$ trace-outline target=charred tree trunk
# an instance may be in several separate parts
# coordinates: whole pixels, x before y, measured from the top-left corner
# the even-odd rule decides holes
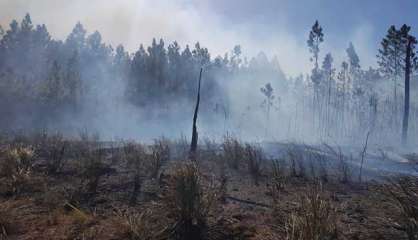
[[[370,133],[370,130],[367,134],[365,144],[363,148],[363,150],[361,154],[361,163],[359,173],[359,183],[363,182],[362,181],[362,174],[363,166],[365,158],[368,145],[368,141]]]
[[[408,132],[409,109],[410,99],[410,80],[411,60],[411,55],[413,40],[409,38],[406,51],[405,66],[405,92],[404,107],[404,111],[402,129],[402,144],[405,145],[407,144]]]
[[[138,195],[140,191],[141,187],[141,176],[138,174],[136,174],[134,178],[134,186],[133,191],[130,198],[130,205],[132,206],[136,204]]]
[[[198,135],[196,122],[197,122],[198,113],[200,102],[200,95],[201,81],[203,68],[200,69],[200,70],[198,86],[198,91],[196,104],[194,113],[193,122],[193,126],[191,143],[190,152],[189,158],[194,161],[196,160],[196,155],[198,140]]]

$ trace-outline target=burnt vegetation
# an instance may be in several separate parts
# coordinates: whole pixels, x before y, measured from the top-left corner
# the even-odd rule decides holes
[[[92,239],[310,239],[417,239],[417,178],[410,176],[393,177],[377,182],[356,181],[350,174],[361,170],[353,166],[350,172],[338,161],[346,161],[339,152],[328,146],[321,152],[308,146],[302,147],[288,146],[288,153],[281,159],[272,159],[257,144],[241,143],[229,136],[223,144],[200,143],[195,160],[189,160],[187,154],[178,154],[174,149],[182,147],[177,142],[161,138],[151,143],[125,142],[106,144],[95,135],[83,134],[76,138],[64,140],[56,134],[42,135],[43,143],[38,145],[39,135],[4,139],[1,152],[0,219],[0,233],[3,238],[30,236],[36,238],[47,237],[68,239],[88,236]],[[47,161],[55,162],[57,154],[45,154],[45,149],[62,149],[62,146],[68,146],[60,158],[59,170],[51,171]],[[35,231],[34,227],[55,229],[42,234]],[[336,164],[323,164],[330,156]],[[235,158],[235,164],[230,165],[231,155]],[[322,173],[327,172],[326,181]]]

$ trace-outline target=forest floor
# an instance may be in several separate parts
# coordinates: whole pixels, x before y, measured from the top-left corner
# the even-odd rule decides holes
[[[359,183],[354,169],[338,170],[323,169],[315,170],[308,165],[292,160],[278,168],[277,165],[261,162],[256,174],[247,162],[237,158],[238,166],[232,167],[227,164],[231,155],[207,151],[198,153],[196,164],[202,181],[204,191],[211,191],[211,186],[224,186],[223,194],[217,194],[216,204],[204,215],[207,222],[221,227],[223,231],[232,233],[222,235],[208,234],[205,239],[308,239],[316,234],[326,237],[321,239],[407,239],[408,214],[401,208],[409,203],[393,197],[390,193],[397,193],[403,198],[402,186],[399,181],[382,182],[370,181]],[[62,154],[62,159],[58,158],[60,147],[46,155],[36,150],[37,142],[25,145],[32,146],[30,169],[17,165],[12,165],[19,170],[12,177],[5,172],[11,163],[7,161],[7,152],[17,144],[2,144],[0,174],[0,239],[20,240],[39,239],[164,239],[153,233],[163,231],[173,223],[171,214],[161,213],[156,206],[164,208],[171,204],[164,201],[169,180],[186,161],[172,156],[169,161],[164,161],[158,170],[158,175],[152,178],[142,166],[139,176],[138,168],[127,165],[125,152],[120,147],[108,148],[101,153],[100,166],[92,169],[85,165],[80,168],[79,154]],[[47,168],[52,164],[45,156],[61,160],[59,171],[52,173]],[[25,155],[19,152],[17,161],[21,165],[25,160]],[[290,158],[295,159],[302,156],[295,153],[289,153]],[[417,183],[410,188],[418,193]],[[417,208],[418,202],[412,202],[412,208]],[[136,190],[137,196],[133,203],[132,196]],[[135,189],[136,183],[140,183],[140,187]],[[418,182],[414,177],[412,183]]]

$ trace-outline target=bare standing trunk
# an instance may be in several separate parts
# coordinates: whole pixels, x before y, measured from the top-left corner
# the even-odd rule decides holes
[[[364,160],[366,154],[368,143],[369,136],[370,134],[370,130],[367,134],[365,144],[363,150],[361,154],[361,162],[359,176],[359,181],[361,184],[362,180],[362,172],[363,168]]]
[[[407,144],[408,132],[409,109],[410,99],[409,91],[410,85],[410,80],[411,60],[411,54],[412,48],[411,46],[413,42],[414,41],[410,38],[408,41],[408,45],[407,46],[405,64],[406,62],[405,71],[405,86],[404,113],[403,117],[402,134],[402,144],[405,145]]]
[[[198,135],[196,123],[197,121],[199,107],[200,101],[200,95],[201,81],[203,68],[200,69],[200,70],[198,86],[198,91],[196,105],[194,113],[193,122],[193,126],[192,137],[191,141],[190,154],[189,156],[191,160],[195,161],[196,159],[196,155],[198,139]]]

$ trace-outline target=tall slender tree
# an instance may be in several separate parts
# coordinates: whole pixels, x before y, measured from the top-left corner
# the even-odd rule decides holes
[[[326,115],[326,128],[329,128],[330,118],[331,96],[331,93],[333,85],[334,76],[335,72],[335,68],[333,68],[333,58],[330,52],[325,57],[322,64],[322,70],[327,80],[327,96]],[[328,130],[330,129],[325,129]]]
[[[404,59],[405,52],[405,48],[401,40],[400,31],[396,27],[392,25],[388,30],[386,36],[382,39],[381,44],[377,57],[380,70],[387,78],[392,78],[393,84],[393,102],[392,109],[393,109],[391,118],[394,119],[393,123],[397,126],[398,102],[398,79],[402,73],[402,67]]]
[[[318,97],[319,93],[318,94],[320,84],[321,74],[319,70],[318,61],[320,49],[320,45],[323,41],[324,39],[324,35],[322,31],[322,27],[320,26],[318,21],[316,20],[309,34],[309,39],[308,37],[307,43],[309,50],[312,55],[313,56],[309,59],[314,63],[314,67],[311,74],[311,80],[313,83],[313,88],[314,92],[313,99],[313,114],[314,124],[315,122],[315,117],[316,109],[317,109],[316,105],[319,105],[319,101]]]
[[[270,83],[267,83],[264,87],[260,88],[260,90],[265,97],[265,100],[263,101],[261,106],[265,108],[266,110],[266,120],[267,122],[265,130],[265,134],[267,137],[267,133],[270,123],[269,125],[270,119],[270,115],[271,107],[273,107],[273,102],[275,98],[275,97],[273,93],[273,89]]]
[[[315,65],[315,69],[318,69],[318,58],[320,50],[319,45],[323,42],[324,38],[323,40],[324,35],[322,31],[322,27],[320,26],[318,21],[315,21],[314,25],[313,25],[311,30],[309,34],[309,37],[307,43],[310,51],[313,55],[313,58],[311,58],[311,61],[314,61]]]
[[[411,27],[403,24],[399,32],[402,44],[405,45],[406,50],[405,57],[405,63],[404,61],[405,66],[404,71],[405,69],[404,103],[404,110],[402,126],[402,143],[406,146],[408,139],[408,127],[409,121],[410,99],[410,78],[411,72],[417,68],[417,58],[414,51],[417,41],[415,37],[409,34]]]

